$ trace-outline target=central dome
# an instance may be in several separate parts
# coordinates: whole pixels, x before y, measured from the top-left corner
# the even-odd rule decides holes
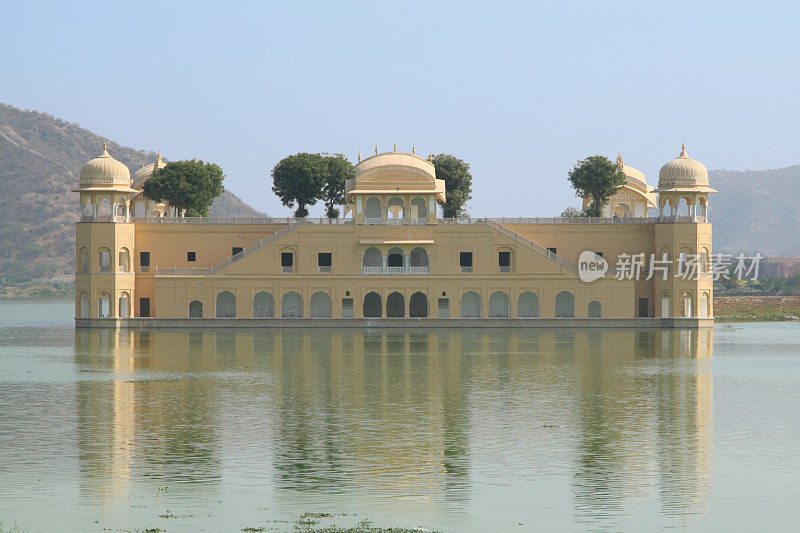
[[[162,158],[161,154],[159,151],[156,162],[144,166],[135,172],[132,184],[132,187],[138,189],[142,189],[144,183],[153,173],[156,168],[163,169],[166,165]]]
[[[107,143],[103,144],[103,152],[96,158],[89,161],[81,168],[80,175],[80,182],[81,186],[99,186],[130,185],[130,171],[126,165],[110,156],[107,150]]]
[[[701,163],[689,157],[686,152],[685,143],[679,156],[663,165],[659,172],[659,189],[693,187],[708,187],[708,172],[706,167]]]

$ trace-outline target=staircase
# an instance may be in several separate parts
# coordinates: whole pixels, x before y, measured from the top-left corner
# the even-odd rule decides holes
[[[516,232],[508,228],[502,224],[490,218],[483,219],[485,224],[511,238],[517,242],[529,248],[551,260],[576,273],[579,271],[577,265],[567,260],[563,257],[549,251],[544,247],[530,240],[523,237]]]
[[[309,222],[305,219],[296,219],[290,219],[289,225],[277,231],[265,239],[260,239],[259,242],[246,248],[232,257],[228,257],[223,261],[209,268],[208,274],[213,274],[233,263],[251,254],[265,246],[277,240],[294,231]]]

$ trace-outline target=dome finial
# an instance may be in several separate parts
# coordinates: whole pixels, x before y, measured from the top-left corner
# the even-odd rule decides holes
[[[620,170],[622,170],[624,165],[622,156],[620,151],[617,156],[616,163],[618,166]]]
[[[432,151],[429,151],[429,155],[428,159],[429,163],[430,161],[431,163],[433,158]]]
[[[377,156],[378,152],[378,145],[376,142],[375,149],[375,153]]]
[[[415,155],[415,146],[416,145],[412,144],[412,155]]]
[[[688,157],[686,153],[686,150],[685,141],[682,141],[682,149],[681,153],[679,157]]]
[[[397,152],[397,144],[395,140],[393,147],[393,151],[396,152]]]
[[[107,152],[107,142],[108,141],[104,140],[103,147],[103,152]]]
[[[157,155],[157,157],[156,166],[160,165],[163,161],[161,152],[159,151]]]
[[[358,162],[361,162],[361,154],[359,149],[358,154]]]

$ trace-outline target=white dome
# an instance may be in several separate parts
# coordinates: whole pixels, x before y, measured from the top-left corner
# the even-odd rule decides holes
[[[89,161],[81,168],[80,175],[80,182],[81,186],[99,186],[130,185],[130,172],[127,166],[115,159],[108,153],[106,143],[104,143],[103,150],[100,156]]]
[[[673,188],[709,187],[707,168],[701,163],[689,157],[686,153],[685,145],[683,145],[682,150],[679,156],[663,165],[659,172],[659,189]]]
[[[134,173],[134,177],[132,183],[132,188],[141,189],[144,183],[153,173],[156,167],[160,169],[164,168],[166,164],[162,159],[161,153],[159,151],[156,162],[142,167]]]

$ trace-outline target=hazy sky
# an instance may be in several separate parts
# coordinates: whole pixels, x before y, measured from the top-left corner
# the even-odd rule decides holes
[[[26,109],[44,111],[87,128],[124,145],[162,151],[168,159],[199,158],[221,164],[227,175],[226,186],[256,208],[281,217],[289,212],[271,193],[268,172],[281,157],[294,152],[342,152],[355,163],[357,153],[372,154],[375,143],[388,152],[396,139],[399,150],[455,154],[470,163],[474,179],[470,212],[477,216],[552,216],[577,203],[565,175],[578,159],[598,153],[613,159],[618,151],[655,186],[660,165],[676,156],[684,138],[690,155],[714,169],[761,169],[800,164],[800,67],[800,5],[796,2],[643,2],[449,3],[381,2],[360,3],[107,2],[1,2],[0,101]]]

